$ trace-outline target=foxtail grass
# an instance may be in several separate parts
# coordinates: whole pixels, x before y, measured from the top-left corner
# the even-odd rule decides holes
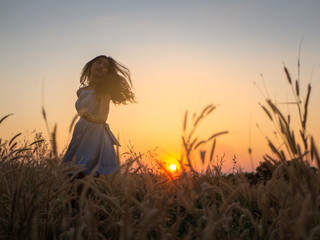
[[[98,177],[67,174],[74,170],[72,166],[60,166],[61,157],[56,149],[55,136],[56,128],[49,134],[50,141],[43,139],[41,134],[37,135],[33,142],[22,145],[16,141],[22,137],[19,133],[9,140],[0,139],[0,239],[320,239],[320,197],[319,154],[313,138],[307,131],[307,113],[311,90],[309,86],[303,102],[301,98],[300,80],[296,84],[285,67],[284,71],[296,97],[300,122],[299,142],[290,121],[293,116],[285,116],[278,105],[270,99],[266,99],[266,103],[262,108],[267,114],[267,118],[274,122],[283,139],[283,144],[279,146],[269,140],[267,144],[271,149],[272,155],[267,154],[255,173],[250,175],[236,170],[231,174],[221,172],[222,165],[225,160],[223,156],[214,161],[214,153],[217,137],[228,132],[224,131],[212,134],[203,139],[196,135],[196,130],[203,120],[216,108],[212,105],[207,105],[199,115],[193,114],[189,119],[189,112],[185,114],[182,140],[184,148],[181,163],[184,169],[177,176],[168,171],[158,159],[152,157],[145,159],[146,155],[130,151],[122,161],[120,167],[112,174]],[[210,164],[204,173],[198,173],[193,165],[195,156],[209,160]],[[158,161],[159,171],[149,168],[144,161]],[[7,121],[8,114],[0,122]],[[314,162],[317,168],[311,166]]]

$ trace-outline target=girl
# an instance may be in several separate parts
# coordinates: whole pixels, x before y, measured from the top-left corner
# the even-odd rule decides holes
[[[76,166],[81,175],[87,175],[91,173],[95,176],[112,173],[118,166],[115,151],[113,145],[120,145],[112,133],[106,121],[108,116],[110,100],[116,104],[125,104],[129,102],[135,102],[134,98],[134,94],[131,90],[132,84],[129,70],[109,56],[100,55],[91,60],[83,67],[80,79],[81,86],[77,92],[78,99],[75,104],[76,109],[80,117],[79,121],[76,123],[71,141],[64,157],[61,163],[70,162]]]

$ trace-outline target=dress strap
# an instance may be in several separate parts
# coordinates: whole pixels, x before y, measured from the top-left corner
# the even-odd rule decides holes
[[[106,131],[109,135],[113,143],[113,145],[120,146],[121,146],[120,144],[112,132],[108,124],[106,123],[104,123],[104,127]]]

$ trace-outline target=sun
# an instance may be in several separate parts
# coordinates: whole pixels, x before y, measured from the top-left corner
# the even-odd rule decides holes
[[[176,165],[172,163],[171,165],[170,163],[169,169],[172,171],[176,171],[177,170],[177,166]]]

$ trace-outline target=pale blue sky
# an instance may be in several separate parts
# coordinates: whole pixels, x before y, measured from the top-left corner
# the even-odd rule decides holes
[[[285,91],[286,83],[282,68],[282,61],[288,66],[294,77],[297,72],[296,65],[300,40],[303,38],[301,56],[301,71],[305,90],[313,68],[310,125],[317,138],[320,133],[316,125],[320,120],[319,116],[320,88],[319,78],[320,48],[320,1],[149,1],[28,1],[0,0],[0,77],[1,85],[0,94],[1,116],[14,111],[14,115],[0,129],[1,135],[10,136],[18,131],[26,132],[35,129],[45,132],[41,114],[42,96],[42,84],[44,83],[44,103],[48,113],[50,124],[58,123],[61,150],[67,141],[65,132],[75,112],[74,108],[75,92],[79,85],[78,80],[82,66],[93,57],[100,54],[111,55],[130,68],[139,103],[132,106],[114,108],[109,117],[110,123],[126,143],[130,140],[141,151],[158,146],[168,152],[173,152],[177,146],[171,142],[163,143],[166,138],[179,142],[182,118],[184,109],[192,111],[212,102],[220,104],[219,111],[213,118],[217,119],[212,131],[229,130],[230,136],[220,139],[222,149],[229,152],[229,159],[236,153],[246,162],[246,153],[250,139],[259,139],[260,131],[254,128],[254,123],[264,121],[257,101],[263,101],[260,92],[252,85],[254,81],[259,82],[262,72],[272,97],[282,100],[290,98],[290,89]],[[134,130],[138,124],[145,127],[138,135]],[[258,162],[263,148],[256,145]],[[241,138],[245,140],[240,144],[227,144]]]

